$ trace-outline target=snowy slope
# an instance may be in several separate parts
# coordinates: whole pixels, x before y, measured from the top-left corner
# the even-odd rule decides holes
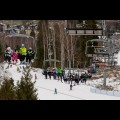
[[[118,64],[116,65],[120,65],[120,52],[119,50],[118,57]]]
[[[68,90],[70,89],[69,84],[66,84],[59,81],[59,82],[56,80],[45,79],[43,75],[42,74],[42,70],[40,69],[36,69],[36,71],[32,70],[31,73],[33,75],[33,79],[32,79],[34,82],[35,78],[35,74],[37,75],[37,79],[35,85],[35,87],[39,90],[37,91],[38,93],[38,98],[41,100],[120,100],[120,97],[110,96],[101,94],[91,93],[90,90],[90,86],[88,86],[83,83],[79,85],[75,86],[74,86],[72,91]],[[20,72],[17,72],[17,66],[13,65],[11,69],[10,67],[8,70],[12,75],[12,77],[15,81],[15,84],[19,79],[20,81],[21,75],[22,77],[22,72],[18,73]],[[58,92],[58,94],[54,94],[54,89],[56,88]],[[22,65],[21,67],[21,71],[22,71]]]

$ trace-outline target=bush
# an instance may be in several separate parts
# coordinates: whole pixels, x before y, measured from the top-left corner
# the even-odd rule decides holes
[[[37,99],[37,94],[36,93],[37,89],[34,88],[35,81],[33,82],[31,81],[32,77],[30,73],[30,67],[27,66],[24,70],[23,75],[20,82],[18,80],[17,85],[17,89],[16,90],[17,98],[20,100],[37,100],[38,98]]]
[[[15,88],[13,79],[7,80],[5,79],[0,87],[0,100],[16,100],[17,98],[16,93],[16,89]]]
[[[33,82],[31,81],[32,77],[32,75],[30,73],[30,68],[28,65],[25,69],[24,67],[23,75],[20,81],[17,82],[17,86],[14,85],[14,80],[12,79],[9,80],[5,79],[0,86],[0,100],[35,100],[39,99],[37,97],[37,92],[36,94],[37,89],[34,88],[35,81]]]

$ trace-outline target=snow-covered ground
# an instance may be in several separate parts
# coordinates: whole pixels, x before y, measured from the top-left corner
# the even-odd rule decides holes
[[[72,91],[70,91],[70,85],[68,84],[62,83],[60,80],[58,83],[58,80],[53,80],[53,77],[50,81],[50,79],[45,79],[43,74],[42,76],[42,70],[40,69],[33,69],[31,72],[31,73],[33,76],[32,81],[35,81],[35,74],[37,75],[37,79],[35,85],[35,87],[39,90],[37,91],[38,93],[38,98],[41,100],[120,100],[120,97],[111,96],[100,94],[98,94],[90,92],[91,85],[90,87],[89,84],[92,84],[96,82],[97,83],[95,79],[94,82],[90,81],[91,80],[87,81],[87,85],[83,84],[85,83],[80,83],[80,85],[78,85],[74,86]],[[13,65],[12,68],[7,69],[7,74],[8,72],[11,78],[11,75],[14,80],[15,82],[15,85],[17,81],[20,80],[21,76],[22,76],[22,72],[20,72],[17,71],[17,66]],[[54,94],[55,87],[57,90],[58,94]],[[22,71],[23,67],[22,66],[24,65],[20,65],[19,64],[19,68],[21,66],[21,68],[20,70]],[[8,66],[6,65],[3,67],[5,68]],[[101,82],[102,84],[102,79]]]
[[[33,68],[31,71],[32,77],[33,75],[32,81],[35,81],[35,74],[37,75],[37,79],[35,85],[35,86],[38,90],[38,98],[41,100],[120,100],[120,97],[104,95],[102,94],[92,93],[90,90],[91,87],[93,86],[93,87],[97,85],[102,85],[103,83],[103,78],[101,78],[94,80],[88,80],[86,85],[83,83],[78,84],[80,85],[73,86],[73,88],[74,89],[70,90],[70,85],[60,81],[58,83],[58,80],[53,80],[53,77],[50,81],[50,79],[45,79],[45,77],[46,76],[42,75],[42,71],[41,69],[37,69]],[[0,75],[3,75],[4,72],[4,77],[8,78],[11,77],[14,79],[15,84],[21,78],[22,74],[23,66],[25,65],[19,65],[19,63],[18,62],[18,67],[19,67],[21,72],[18,72],[17,70],[17,66],[15,65],[11,65],[13,66],[7,69],[6,70],[7,64],[1,65],[4,66],[4,70],[3,67],[0,71]],[[114,87],[114,90],[120,91],[120,80],[115,81],[115,77],[110,77],[112,78],[107,78],[107,85],[110,85]],[[120,53],[119,51],[118,58],[118,65],[120,65]],[[58,94],[54,94],[54,91],[56,87]],[[2,76],[0,79],[1,80]]]
[[[120,65],[120,52],[119,50],[118,57],[118,64],[116,65]]]

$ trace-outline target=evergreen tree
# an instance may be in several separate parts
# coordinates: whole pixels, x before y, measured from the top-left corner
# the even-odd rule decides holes
[[[30,67],[28,66],[24,69],[23,74],[23,75],[20,82],[18,80],[16,89],[17,99],[22,100],[37,100],[38,99],[37,96],[37,92],[36,94],[37,89],[34,88],[34,84],[36,83],[31,81],[32,77],[30,73]]]
[[[42,68],[43,64],[44,56],[44,51],[43,38],[43,29],[42,28],[43,20],[40,20],[38,24],[38,30],[39,34],[38,32],[36,47],[37,47],[37,52],[35,61],[33,65],[35,67]]]
[[[79,53],[79,58],[78,56],[76,61],[81,61],[81,62],[83,65],[82,66],[86,65],[84,64],[89,65],[90,58],[86,57],[85,52],[86,47],[86,43],[88,40],[97,39],[98,39],[98,36],[92,35],[94,36],[89,35],[87,36],[80,36],[77,40],[76,44],[77,50],[76,55],[77,57]],[[84,21],[80,21],[80,23],[82,26],[82,28],[92,29],[97,28],[97,27],[96,23],[97,24],[96,20],[82,20]],[[93,51],[93,48],[90,48],[89,51]],[[96,45],[97,45],[97,43],[93,44]]]
[[[0,100],[17,100],[17,98],[15,88],[13,79],[9,80],[4,80],[1,86],[0,87]]]

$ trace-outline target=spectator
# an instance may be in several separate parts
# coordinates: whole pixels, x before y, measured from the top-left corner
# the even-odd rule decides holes
[[[20,52],[20,58],[21,64],[25,63],[26,54],[27,50],[24,44],[22,44],[19,52]]]

